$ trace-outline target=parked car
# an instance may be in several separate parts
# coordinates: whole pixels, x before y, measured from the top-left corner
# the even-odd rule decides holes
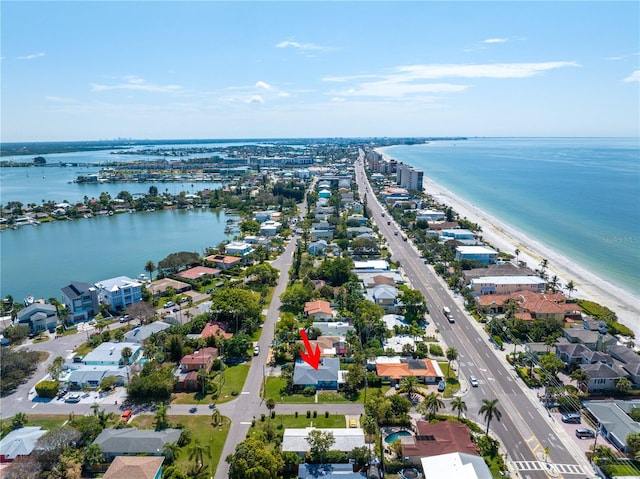
[[[165,303],[164,308],[167,309],[171,308],[176,305],[176,303],[172,301],[168,301],[170,302]]]
[[[573,423],[580,424],[581,422],[581,415],[577,413],[570,413],[566,414],[563,414],[561,418],[562,422],[567,423]]]
[[[120,419],[121,422],[128,422],[132,416],[132,410],[130,409],[128,409],[124,411],[121,416]]]
[[[255,346],[253,352],[254,356],[258,356],[260,352],[260,346]]]
[[[478,387],[479,385],[479,383],[476,377],[472,375],[471,375],[469,379],[469,381],[472,387]]]
[[[355,419],[350,419],[349,423],[349,427],[351,428],[355,428],[357,427],[357,423]]]
[[[394,230],[394,235],[397,236],[398,236],[399,233],[398,230]]]
[[[81,398],[79,394],[71,394],[66,397],[65,400],[66,403],[76,403],[80,402]]]
[[[439,382],[437,388],[439,392],[441,392],[445,391],[446,387],[446,382],[442,380],[440,381]]]
[[[175,313],[180,311],[180,308],[178,307],[176,307],[172,309],[173,310],[171,311]]]
[[[579,439],[583,439],[594,438],[595,436],[595,431],[591,429],[583,428],[578,428],[580,429],[576,429],[575,434]]]
[[[387,225],[390,225],[391,223],[391,222],[389,219],[387,222]]]
[[[73,357],[73,362],[76,363],[81,363],[83,361],[84,357],[85,356],[79,355],[77,355]]]

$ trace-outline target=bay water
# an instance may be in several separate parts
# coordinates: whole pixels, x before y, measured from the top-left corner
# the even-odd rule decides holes
[[[567,257],[617,286],[636,295],[640,294],[640,138],[471,138],[457,141],[435,141],[425,144],[381,148],[383,152],[399,161],[423,170],[425,176],[447,188],[456,195]]]

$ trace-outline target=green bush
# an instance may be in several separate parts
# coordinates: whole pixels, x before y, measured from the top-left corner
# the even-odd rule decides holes
[[[54,398],[58,392],[59,388],[59,382],[55,380],[44,380],[36,384],[35,388],[37,393],[39,397],[44,398]]]
[[[316,390],[314,387],[310,386],[303,388],[302,394],[306,396],[311,396],[315,395],[316,391]]]
[[[307,410],[306,413],[306,418],[310,418],[311,417],[311,413],[310,410]]]
[[[313,418],[317,418],[317,412],[315,409],[313,412]]]
[[[443,352],[441,346],[437,344],[430,344],[429,347],[429,351],[431,355],[436,356],[443,356]]]

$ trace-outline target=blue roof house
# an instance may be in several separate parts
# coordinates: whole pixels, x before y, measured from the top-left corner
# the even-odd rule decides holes
[[[296,361],[294,369],[294,386],[303,389],[307,387],[312,387],[319,389],[337,390],[340,364],[339,358],[328,358],[322,357],[317,370],[313,368],[308,364],[301,360]]]

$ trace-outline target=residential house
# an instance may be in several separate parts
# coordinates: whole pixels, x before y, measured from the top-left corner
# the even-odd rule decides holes
[[[27,456],[31,454],[39,438],[48,432],[40,427],[21,427],[12,431],[0,440],[0,463],[8,463],[13,461],[20,456]]]
[[[180,370],[183,372],[204,370],[208,373],[211,369],[214,359],[218,357],[219,353],[217,348],[211,347],[205,347],[191,354],[185,355],[180,362]]]
[[[203,266],[196,266],[180,272],[176,275],[184,279],[193,280],[197,280],[203,278],[217,278],[222,270]]]
[[[636,400],[607,400],[603,401],[583,401],[584,407],[595,421],[598,432],[617,448],[621,451],[626,452],[630,452],[630,448],[625,441],[629,434],[640,434],[640,422],[633,421],[630,417],[631,410],[635,408],[640,408],[640,401]]]
[[[400,382],[402,378],[409,376],[414,376],[426,384],[435,384],[445,377],[437,362],[429,359],[416,359],[396,357],[378,357],[375,362],[376,372],[383,380],[396,384]]]
[[[17,321],[19,325],[24,325],[29,326],[30,330],[34,332],[48,330],[53,331],[58,324],[59,320],[56,307],[50,304],[44,304],[35,302],[25,308],[17,312]]]
[[[230,339],[233,335],[233,333],[227,332],[225,331],[226,325],[219,322],[208,322],[205,326],[199,336],[203,339],[214,336],[218,336],[226,339]]]
[[[546,286],[546,280],[535,276],[486,276],[472,279],[470,283],[470,289],[477,295],[500,294],[509,294],[524,291],[530,291],[541,294],[545,292]]]
[[[410,326],[410,323],[406,322],[404,316],[399,315],[395,314],[386,314],[381,318],[384,323],[389,331],[394,331],[396,327]]]
[[[388,338],[384,339],[382,346],[385,351],[389,351],[390,350],[397,354],[402,354],[407,346],[410,346],[412,351],[415,351],[417,342],[421,342],[422,339],[423,338],[409,335],[400,334],[394,335]]]
[[[498,257],[498,252],[492,248],[482,245],[484,246],[456,246],[456,261],[469,260],[476,261],[485,264],[491,264],[495,263]]]
[[[321,221],[313,224],[310,233],[311,241],[316,241],[320,239],[325,239],[331,241],[333,240],[334,231],[335,227],[326,221]]]
[[[469,240],[474,240],[474,233],[467,229],[459,228],[457,229],[444,229],[440,230],[440,236],[442,241],[454,240],[458,241]]]
[[[399,284],[404,284],[404,279],[398,270],[390,270],[388,271],[358,272],[356,273],[359,279],[363,284],[365,288],[370,288],[380,284],[394,285]]]
[[[361,214],[352,214],[347,217],[347,221],[355,224],[358,226],[366,226],[368,223],[368,219]]]
[[[62,301],[69,313],[69,318],[74,322],[89,320],[99,313],[99,304],[98,291],[93,285],[82,282],[73,282],[61,289],[62,295]]]
[[[380,284],[368,289],[367,287],[366,294],[367,299],[382,307],[387,314],[398,312],[399,302],[399,291],[395,286],[384,284]]]
[[[347,342],[344,336],[334,336],[320,335],[314,340],[309,341],[312,351],[315,351],[317,345],[319,347],[321,356],[326,357],[345,356],[348,352]],[[304,342],[298,341],[302,344]]]
[[[116,385],[122,386],[127,384],[130,376],[130,372],[129,367],[125,366],[111,365],[98,366],[92,365],[82,365],[76,369],[72,369],[66,379],[66,381],[71,388],[80,390],[85,387],[94,388],[98,388],[104,379],[108,377],[115,377],[117,381]],[[75,362],[73,366],[78,365]]]
[[[304,313],[305,317],[309,317],[318,320],[331,320],[334,316],[333,311],[331,305],[328,301],[320,300],[315,301],[307,302],[304,308]]]
[[[266,210],[268,211],[262,211],[256,212],[254,213],[254,217],[253,219],[261,223],[272,219],[272,214],[276,211],[270,210]]]
[[[241,242],[237,241],[233,241],[225,245],[225,252],[230,255],[240,256],[244,257],[252,253],[254,249],[250,243],[243,241]],[[275,234],[271,235],[263,235],[266,236],[275,236]],[[267,223],[265,222],[263,226]]]
[[[358,275],[364,273],[385,272],[389,270],[389,263],[385,260],[367,260],[365,261],[354,261],[354,267],[352,271],[353,273]]]
[[[571,328],[565,328],[562,332],[564,337],[571,343],[580,343],[593,350],[605,351],[609,347],[613,346],[617,344],[617,339],[609,333],[603,334],[599,331],[586,330],[581,327],[573,327]]]
[[[124,334],[124,341],[128,342],[141,344],[152,335],[166,330],[171,327],[171,324],[161,321],[154,321],[154,322],[141,326],[136,327],[130,330]]]
[[[106,428],[95,438],[94,442],[100,449],[103,455],[107,458],[113,458],[117,456],[144,455],[151,456],[162,456],[165,445],[177,443],[183,430],[170,428],[159,431],[151,430],[143,430],[135,428],[124,428],[118,429],[110,428]]]
[[[276,236],[282,227],[282,223],[275,221],[271,220],[267,220],[260,225],[260,234],[267,237],[271,237]]]
[[[347,322],[339,321],[335,322],[331,321],[328,322],[325,321],[321,322],[312,322],[312,328],[319,329],[322,333],[322,335],[331,336],[336,336],[345,337],[348,331],[355,330],[353,326]]]
[[[406,461],[416,465],[420,464],[421,458],[453,453],[463,453],[478,456],[479,452],[477,446],[471,439],[471,432],[469,428],[466,424],[449,421],[443,421],[435,423],[430,423],[426,421],[417,421],[415,426],[416,430],[416,436],[401,437],[402,449],[402,454]]]
[[[294,452],[304,457],[310,449],[307,439],[311,431],[316,429],[322,432],[331,432],[335,440],[335,442],[331,449],[345,452],[350,452],[355,448],[365,446],[364,431],[360,428],[318,428],[309,427],[305,428],[289,428],[285,429],[282,441],[282,452],[289,451]]]
[[[334,390],[338,390],[339,380],[340,360],[337,358],[321,358],[317,369],[315,369],[305,362],[301,360],[295,361],[294,372],[294,387],[302,389],[308,387],[312,387],[318,390],[323,389]]]
[[[462,271],[465,279],[465,284],[470,284],[472,279],[482,277],[493,277],[516,276],[534,276],[535,272],[526,267],[522,268],[510,262],[505,262],[507,263],[489,265],[485,267]]]
[[[623,345],[615,345],[608,348],[607,351],[610,356],[620,362],[620,366],[626,371],[630,380],[638,387],[640,387],[640,356],[634,350]]]
[[[363,226],[359,226],[357,227],[349,227],[346,229],[347,235],[349,238],[353,238],[364,234],[373,234],[373,229],[369,227]]]
[[[608,393],[616,391],[616,382],[621,378],[626,377],[625,373],[620,372],[609,364],[601,363],[596,363],[592,364],[583,364],[579,367],[588,374],[589,379],[586,386],[587,392],[595,394]]]
[[[118,456],[113,461],[103,476],[103,479],[161,479],[162,475],[162,464],[164,460],[164,456]]]
[[[446,216],[443,211],[424,209],[426,210],[420,210],[416,212],[416,221],[422,221],[433,222],[441,220],[444,220]]]
[[[191,285],[187,283],[168,278],[164,278],[154,281],[146,286],[147,291],[149,291],[152,295],[157,296],[167,291],[168,288],[172,288],[177,293],[182,293],[191,290]]]
[[[477,455],[456,452],[447,454],[422,458],[421,462],[424,473],[424,479],[441,479],[442,475],[442,471],[446,471],[446,475],[447,479],[493,479],[493,474],[482,457]]]
[[[101,303],[108,304],[111,310],[117,312],[122,311],[132,304],[142,300],[142,283],[125,276],[122,276],[101,281],[95,284],[98,289],[98,295]]]
[[[319,198],[323,198],[326,199],[330,198],[331,194],[331,191],[327,189],[321,189],[318,193]]]
[[[580,307],[576,304],[566,302],[566,297],[561,293],[537,293],[530,291],[520,291],[509,294],[492,294],[476,296],[475,301],[479,308],[488,313],[497,313],[504,312],[508,303],[510,302],[516,305],[518,310],[516,317],[523,320],[546,319],[554,319],[559,322],[563,322],[566,317],[580,317]]]
[[[122,351],[126,348],[130,349],[132,354],[126,364],[132,364],[138,360],[142,353],[142,345],[132,342],[103,342],[92,351],[86,354],[84,358],[84,363],[87,365],[104,366],[120,366],[123,362]]]
[[[334,243],[330,243],[325,240],[317,240],[309,243],[308,250],[309,254],[316,256],[320,256],[329,254],[333,254],[336,257],[339,253],[339,246]]]
[[[225,271],[230,269],[235,266],[239,266],[242,262],[242,258],[234,256],[222,255],[216,254],[218,255],[211,255],[204,258],[204,260],[214,264],[218,268]]]

